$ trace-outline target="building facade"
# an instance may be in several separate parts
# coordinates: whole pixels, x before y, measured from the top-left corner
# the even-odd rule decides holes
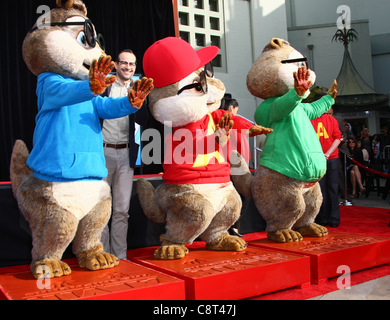
[[[252,96],[247,89],[246,84],[247,73],[270,39],[274,37],[286,39],[299,51],[308,58],[310,68],[316,72],[317,76],[316,86],[328,88],[339,73],[343,60],[344,45],[331,40],[343,20],[358,32],[358,40],[352,43],[349,49],[354,65],[363,79],[379,93],[390,94],[390,21],[386,15],[390,10],[390,0],[374,0],[368,2],[364,0],[272,0],[177,0],[178,15],[177,32],[180,37],[187,41],[196,49],[213,44],[220,48],[220,54],[214,62],[217,77],[223,81],[229,94],[239,102],[240,107],[239,114],[253,121],[255,110],[262,101]],[[377,112],[366,110],[357,112],[353,110],[339,114],[359,132],[364,127],[368,127],[371,134],[378,133],[381,127],[390,125],[390,107]],[[255,143],[252,139],[251,146]]]

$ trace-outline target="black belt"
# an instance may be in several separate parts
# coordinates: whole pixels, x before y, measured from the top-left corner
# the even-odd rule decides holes
[[[123,144],[111,144],[103,143],[103,147],[110,148],[118,149],[122,149],[129,148],[129,143]]]

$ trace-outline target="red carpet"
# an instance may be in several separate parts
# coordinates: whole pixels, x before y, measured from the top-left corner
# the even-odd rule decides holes
[[[363,207],[354,206],[346,207],[340,207],[341,215],[341,225],[337,228],[330,228],[330,230],[341,232],[346,232],[360,234],[390,237],[390,227],[388,227],[390,220],[390,209]]]
[[[351,233],[378,236],[390,237],[390,228],[388,225],[390,221],[390,209],[350,206],[352,207],[340,207],[341,215],[341,222],[338,228],[329,228],[330,231]],[[337,278],[329,279],[327,283],[319,285],[313,285],[305,289],[294,288],[264,295],[254,298],[256,300],[302,300],[318,296],[338,290],[337,285]],[[351,286],[355,285],[382,277],[390,275],[390,264],[384,265],[352,273],[351,278]],[[248,236],[248,238],[253,237],[254,233]],[[264,236],[260,232],[258,236]]]

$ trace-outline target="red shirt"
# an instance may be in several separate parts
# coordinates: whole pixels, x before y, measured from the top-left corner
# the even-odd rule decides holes
[[[335,139],[341,140],[342,134],[339,127],[337,120],[333,117],[325,113],[322,116],[310,121],[312,124],[321,144],[323,152],[326,153],[329,149],[334,141]],[[336,150],[330,155],[328,159],[333,159],[338,158],[339,151],[337,147]]]
[[[248,138],[247,132],[250,128],[254,126],[254,124],[244,118],[240,116],[235,116],[233,119],[234,122],[233,129],[231,132],[231,136],[229,141],[230,145],[230,150],[237,150],[239,154],[243,157],[248,165],[251,157],[251,153]]]
[[[164,170],[163,178],[166,184],[193,184],[216,183],[223,183],[230,182],[230,173],[229,154],[232,150],[229,145],[233,137],[229,141],[225,146],[221,147],[216,141],[214,133],[215,131],[215,126],[226,111],[222,110],[216,110],[196,122],[180,127],[173,128],[171,134],[167,135],[166,140],[167,150],[163,166]],[[232,120],[235,121],[233,129],[237,129],[237,141],[236,146],[241,145],[242,136],[241,131],[243,131],[244,122],[237,118],[232,116]],[[233,141],[233,148],[237,149]]]

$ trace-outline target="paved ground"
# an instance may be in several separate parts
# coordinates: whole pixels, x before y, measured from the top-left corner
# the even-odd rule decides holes
[[[373,280],[353,286],[349,289],[344,289],[336,291],[310,299],[308,300],[390,300],[390,275],[384,277]]]

